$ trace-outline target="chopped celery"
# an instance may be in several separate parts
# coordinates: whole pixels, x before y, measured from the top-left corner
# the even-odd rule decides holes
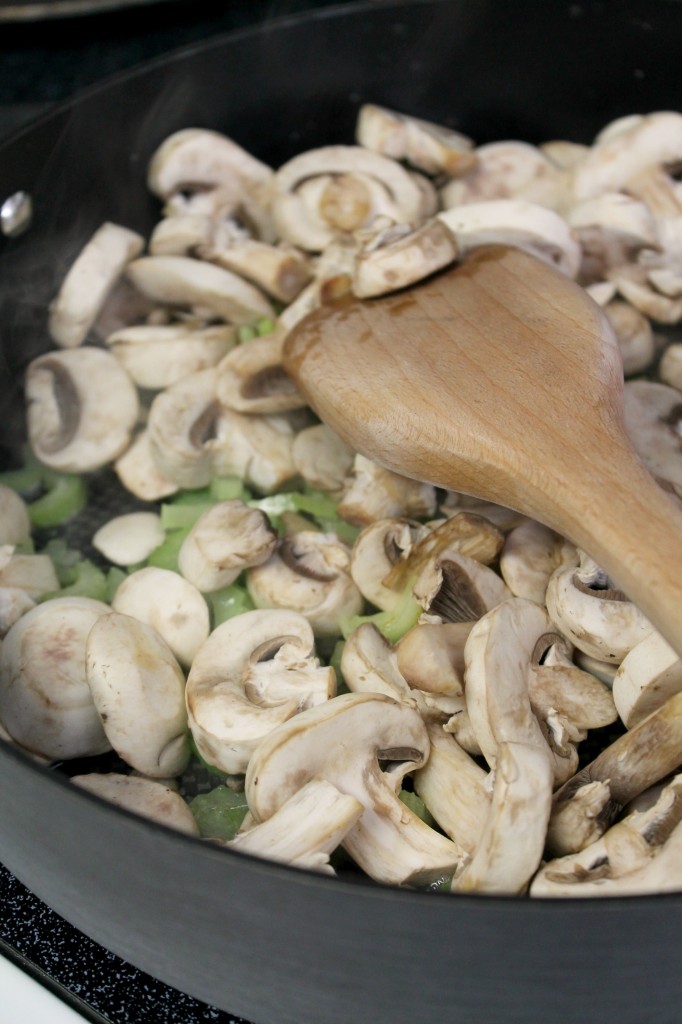
[[[394,644],[416,624],[423,610],[414,597],[412,591],[412,580],[405,590],[397,608],[391,611],[383,611],[367,616],[354,616],[342,618],[340,623],[343,635],[346,639],[353,631],[365,622],[372,622],[390,643]]]
[[[120,585],[127,577],[128,573],[117,567],[113,567],[106,573],[106,581],[107,595],[105,599],[107,603],[111,604]]]
[[[258,319],[255,326],[258,336],[264,336],[274,332],[276,324],[274,320],[270,317],[265,316]]]
[[[360,527],[357,527],[338,517],[332,518],[317,518],[322,530],[327,533],[335,533],[343,542],[352,547],[360,531]]]
[[[42,552],[51,558],[61,587],[72,584],[76,577],[76,566],[83,558],[81,552],[68,546],[63,538],[54,538],[49,541]]]
[[[106,574],[87,558],[76,563],[71,571],[72,581],[66,585],[62,586],[60,590],[46,594],[40,599],[41,601],[70,596],[86,597],[98,601],[107,602],[109,593]]]
[[[411,811],[432,828],[438,826],[422,799],[416,793],[406,790],[401,790],[399,794],[399,798]]]
[[[193,503],[165,503],[161,505],[160,513],[162,529],[169,531],[188,529],[192,527],[202,514],[212,507],[215,502],[207,501]]]
[[[146,561],[146,565],[155,567],[178,571],[178,566],[177,562],[180,549],[190,529],[178,529],[170,532],[160,546],[151,553]]]
[[[0,472],[0,483],[24,495],[28,495],[36,491],[41,487],[44,468],[30,452],[25,454],[24,464],[21,468]]]
[[[189,747],[192,755],[209,774],[221,777],[227,784],[229,779],[236,779],[236,776],[229,776],[205,760],[201,754],[200,754],[192,733],[190,732],[188,737]]]
[[[236,476],[231,476],[227,477],[215,477],[210,484],[209,491],[214,501],[223,501],[235,499],[240,499],[245,501],[251,498],[252,494],[246,488],[242,479]]]
[[[253,610],[255,606],[245,587],[236,582],[226,587],[206,595],[212,610],[214,628],[231,618],[247,611]]]
[[[257,336],[257,331],[253,326],[247,325],[241,325],[237,330],[237,339],[239,343],[245,343],[251,340]]]
[[[44,482],[47,488],[46,493],[28,504],[29,520],[34,527],[45,528],[58,525],[67,521],[84,507],[86,500],[86,491],[84,483],[79,476],[63,474],[50,474],[44,476]]]
[[[208,793],[196,796],[188,804],[193,814],[202,837],[229,841],[235,837],[248,811],[248,807],[244,793],[232,790],[222,784]]]

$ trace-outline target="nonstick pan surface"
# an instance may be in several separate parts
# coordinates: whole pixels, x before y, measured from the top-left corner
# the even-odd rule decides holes
[[[546,901],[423,894],[314,875],[223,851],[113,809],[0,743],[0,861],[62,916],[104,946],[171,985],[260,1024],[550,1024],[680,1024],[682,895],[596,901]],[[501,138],[590,140],[606,122],[623,114],[682,108],[682,77],[679,72],[682,8],[674,2],[623,0],[583,3],[431,0],[421,3],[352,5],[273,23],[189,49],[96,88],[0,146],[0,200],[21,189],[33,196],[34,224],[22,237],[0,239],[0,430],[4,460],[14,457],[24,437],[21,377],[28,360],[48,347],[44,312],[74,254],[105,218],[147,233],[159,213],[143,184],[150,152],[172,131],[188,126],[216,127],[273,165],[314,145],[351,140],[358,104],[368,100],[452,125],[482,142]]]

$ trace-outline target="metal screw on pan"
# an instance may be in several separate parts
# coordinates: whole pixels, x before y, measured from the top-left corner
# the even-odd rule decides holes
[[[16,237],[23,233],[31,224],[33,213],[32,198],[25,192],[19,191],[6,198],[0,208],[0,229],[3,235],[10,237]]]

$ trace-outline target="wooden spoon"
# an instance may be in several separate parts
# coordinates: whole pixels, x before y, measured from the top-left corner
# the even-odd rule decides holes
[[[463,263],[408,290],[367,302],[346,297],[311,314],[292,331],[285,344],[284,365],[318,415],[357,451],[400,474],[509,506],[550,526],[586,551],[656,626],[678,653],[682,654],[682,513],[644,468],[625,434],[622,409],[623,373],[618,344],[602,310],[579,286],[545,263],[520,250],[490,246],[476,251]]]

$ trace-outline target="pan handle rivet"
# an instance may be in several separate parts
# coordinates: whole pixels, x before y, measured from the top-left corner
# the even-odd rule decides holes
[[[0,207],[0,230],[6,237],[15,237],[23,233],[30,225],[32,219],[33,209],[31,197],[26,192],[18,191],[6,198]]]

